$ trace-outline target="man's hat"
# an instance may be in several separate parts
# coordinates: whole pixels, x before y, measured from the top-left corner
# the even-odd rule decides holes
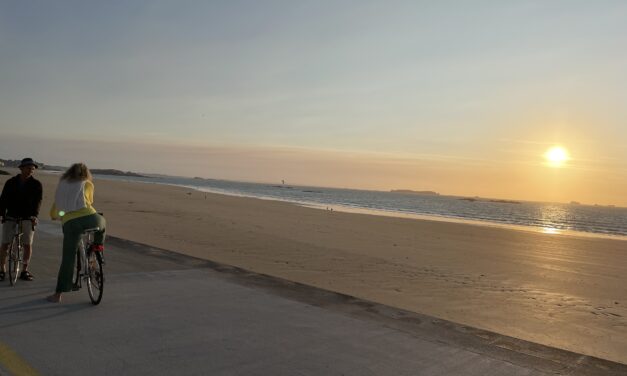
[[[32,158],[25,158],[23,159],[22,159],[19,166],[17,167],[19,168],[30,165],[32,165],[36,168],[40,167],[34,161]]]

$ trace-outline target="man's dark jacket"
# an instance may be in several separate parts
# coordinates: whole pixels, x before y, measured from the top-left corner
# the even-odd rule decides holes
[[[32,176],[22,183],[20,181],[20,176],[19,174],[6,181],[0,197],[0,216],[18,217],[25,218],[33,216],[38,217],[43,193],[42,184]]]

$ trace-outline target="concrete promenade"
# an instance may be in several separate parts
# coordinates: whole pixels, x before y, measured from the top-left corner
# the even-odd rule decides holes
[[[36,235],[35,254],[31,269],[36,278],[33,282],[20,281],[12,288],[6,280],[0,286],[0,375],[347,375],[627,375],[627,366],[544,346],[302,285],[110,237],[106,252],[106,281],[103,302],[98,306],[91,306],[86,289],[65,295],[63,304],[48,303],[43,299],[54,290],[61,251],[60,225],[43,221]]]

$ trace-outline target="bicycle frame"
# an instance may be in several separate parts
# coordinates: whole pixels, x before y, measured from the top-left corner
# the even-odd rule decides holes
[[[87,249],[89,245],[93,243],[93,234],[97,230],[91,229],[84,232],[81,238],[77,252],[77,261],[80,265],[80,271],[78,272],[77,281],[80,289],[82,280],[87,280],[89,276],[88,271]]]
[[[22,242],[23,228],[23,221],[32,220],[30,217],[26,219],[22,218],[5,217],[4,220],[15,223],[13,240],[8,250],[8,256],[9,280],[11,285],[14,286],[17,281],[20,270],[20,266],[23,265],[23,250],[24,246]],[[33,224],[33,231],[35,226]]]
[[[15,234],[14,237],[16,240],[18,245],[22,247],[22,242],[23,228],[22,221],[21,219],[17,219],[13,220],[14,219],[8,219],[9,221],[13,221],[15,222],[14,229]]]

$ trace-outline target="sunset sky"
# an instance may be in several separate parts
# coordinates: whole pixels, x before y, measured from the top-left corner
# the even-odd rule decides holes
[[[63,165],[82,160],[91,167],[239,180],[357,188],[434,190],[444,194],[550,201],[627,205],[627,1],[160,1],[4,1],[0,3],[0,159],[14,159],[29,156],[45,163]],[[557,144],[566,149],[569,159],[556,164],[546,160],[545,152]]]

